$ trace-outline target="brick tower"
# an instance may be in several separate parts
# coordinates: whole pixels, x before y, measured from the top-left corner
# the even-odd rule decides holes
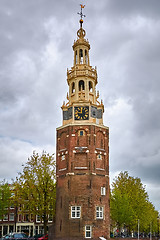
[[[106,238],[110,238],[110,225],[109,202],[109,128],[103,125],[103,117],[104,107],[103,103],[98,101],[99,96],[99,92],[96,92],[97,78],[97,73],[96,68],[91,68],[89,56],[90,44],[85,38],[86,33],[82,26],[82,10],[83,6],[81,4],[81,11],[80,28],[77,32],[77,40],[73,43],[74,59],[74,63],[70,70],[67,70],[67,81],[69,88],[69,93],[67,93],[67,103],[62,105],[63,117],[63,125],[57,129],[57,154],[56,152],[57,166],[56,170],[57,178],[57,189],[56,212],[56,238],[63,239],[84,239],[86,238],[97,239],[102,236]]]

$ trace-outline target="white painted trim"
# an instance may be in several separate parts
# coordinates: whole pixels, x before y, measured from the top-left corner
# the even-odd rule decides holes
[[[105,169],[100,168],[96,168],[96,170],[105,171]]]
[[[64,171],[68,169],[66,168],[62,168],[64,169],[59,169],[59,171]]]

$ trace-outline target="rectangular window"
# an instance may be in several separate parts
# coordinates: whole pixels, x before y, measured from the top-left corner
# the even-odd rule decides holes
[[[41,215],[36,215],[36,222],[40,222],[41,221],[40,216]]]
[[[53,220],[53,215],[51,214],[49,215],[48,216],[48,222],[52,222]]]
[[[81,216],[81,206],[71,206],[71,218],[80,218]]]
[[[9,216],[9,221],[14,221],[14,213],[10,213]]]
[[[61,158],[62,161],[65,160],[65,155],[62,155]]]
[[[8,214],[5,214],[3,219],[4,221],[8,221]]]
[[[29,222],[29,214],[24,214],[24,220],[25,222]]]
[[[85,228],[85,238],[91,238],[92,236],[92,227],[90,225],[86,225]]]
[[[80,131],[80,136],[83,136],[83,131]]]
[[[96,207],[96,218],[99,219],[103,219],[103,207]]]
[[[106,195],[106,191],[105,187],[101,187],[101,195]]]

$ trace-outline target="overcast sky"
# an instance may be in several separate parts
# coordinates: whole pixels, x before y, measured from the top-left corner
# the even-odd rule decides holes
[[[4,178],[9,180],[16,177],[18,172],[22,170],[22,166],[32,154],[33,149],[40,153],[44,150],[50,153],[55,153],[56,127],[61,126],[62,122],[61,106],[68,90],[66,79],[66,70],[73,65],[73,41],[77,38],[76,33],[79,27],[79,17],[76,13],[80,11],[80,3],[85,4],[84,12],[86,16],[83,26],[86,31],[86,35],[91,45],[90,56],[91,66],[97,66],[98,72],[98,83],[97,90],[100,90],[100,96],[105,104],[104,124],[110,128],[110,176],[111,180],[121,172],[127,170],[131,176],[140,177],[156,209],[160,211],[160,0],[84,0],[80,1],[74,0],[0,0],[0,179]]]

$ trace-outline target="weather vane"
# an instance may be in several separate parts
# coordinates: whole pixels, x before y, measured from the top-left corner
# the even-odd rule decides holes
[[[80,3],[81,9],[81,11],[76,14],[79,14],[81,16],[80,23],[80,27],[82,27],[83,19],[83,17],[87,17],[82,13],[82,9],[86,6],[81,4]]]

